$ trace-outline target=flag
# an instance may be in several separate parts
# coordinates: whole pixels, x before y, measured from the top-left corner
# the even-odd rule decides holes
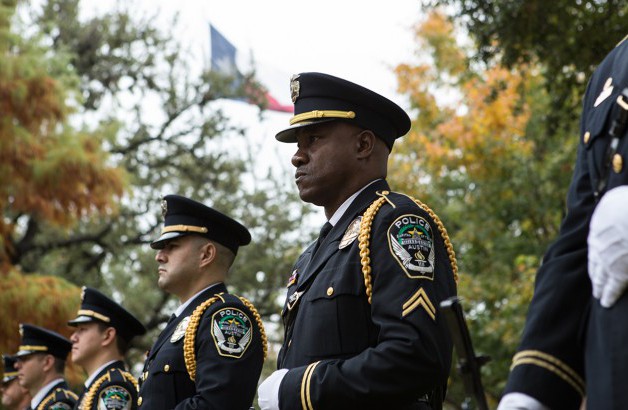
[[[245,77],[238,68],[237,59],[237,48],[211,24],[209,24],[210,28],[210,37],[211,59],[210,66],[212,70],[235,78],[233,86],[235,87],[239,86]],[[279,91],[275,85],[278,81],[272,81],[271,75],[262,74],[261,79],[257,77],[258,86],[261,86],[262,97],[265,103],[266,109],[273,111],[293,113],[293,104],[284,102],[274,96],[279,94],[274,94]],[[274,71],[276,80],[276,70],[268,70],[268,67],[260,68],[258,73],[268,73]],[[288,84],[288,75],[285,75],[285,83]],[[288,95],[288,86],[285,87],[285,94]],[[255,102],[253,98],[248,102]],[[266,80],[263,77],[267,75]]]

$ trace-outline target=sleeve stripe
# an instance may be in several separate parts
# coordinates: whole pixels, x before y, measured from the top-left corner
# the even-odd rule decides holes
[[[301,402],[303,410],[314,410],[314,408],[311,401],[310,390],[311,377],[314,370],[317,365],[320,361],[311,364],[307,367],[302,378],[301,389]]]
[[[513,357],[513,361],[511,366],[511,370],[518,365],[531,364],[541,367],[555,374],[569,384],[584,398],[585,392],[585,385],[584,381],[573,369],[557,358],[553,356],[543,352],[535,350],[525,350],[518,353]]]

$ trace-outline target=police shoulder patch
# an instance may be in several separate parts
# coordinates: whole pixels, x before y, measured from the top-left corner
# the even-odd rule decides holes
[[[239,309],[230,307],[221,309],[214,313],[212,317],[211,332],[219,354],[226,357],[241,358],[251,342],[253,329],[248,315]]]
[[[111,385],[104,388],[100,393],[98,397],[98,401],[97,410],[131,410],[133,401],[132,396],[128,390],[121,386],[115,385]]]
[[[407,214],[399,217],[391,224],[388,231],[389,250],[409,278],[421,278],[433,280],[434,275],[435,261],[434,238],[433,231],[428,221],[419,215]]]
[[[50,405],[49,409],[52,410],[72,410],[72,406],[69,405],[69,404],[62,402],[57,402]]]

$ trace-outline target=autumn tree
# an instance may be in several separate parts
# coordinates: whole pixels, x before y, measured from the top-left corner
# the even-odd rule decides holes
[[[479,64],[472,59],[474,48],[457,40],[457,33],[449,19],[442,13],[434,12],[416,27],[417,50],[421,50],[423,60],[416,64],[402,64],[396,68],[401,92],[407,95],[416,114],[411,132],[400,143],[393,160],[391,180],[395,187],[415,194],[435,209],[449,230],[461,270],[459,292],[463,298],[476,350],[493,358],[483,369],[484,383],[491,402],[496,403],[505,384],[511,359],[518,342],[533,289],[534,274],[547,245],[556,235],[563,213],[565,196],[571,173],[577,138],[577,123],[565,124],[564,132],[546,133],[544,124],[551,102],[543,72],[535,61],[511,69],[498,64]],[[455,383],[450,389],[448,400],[452,403],[462,403],[461,385]]]

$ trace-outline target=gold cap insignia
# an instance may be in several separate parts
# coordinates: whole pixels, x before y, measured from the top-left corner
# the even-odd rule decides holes
[[[84,300],[86,288],[86,286],[83,286],[81,289],[81,302],[85,301]]]
[[[298,80],[300,74],[296,74],[291,77],[290,85],[291,99],[294,104],[299,96],[300,88],[300,84]]]
[[[164,218],[165,218],[167,211],[167,202],[166,200],[162,200],[161,204],[162,216]]]

